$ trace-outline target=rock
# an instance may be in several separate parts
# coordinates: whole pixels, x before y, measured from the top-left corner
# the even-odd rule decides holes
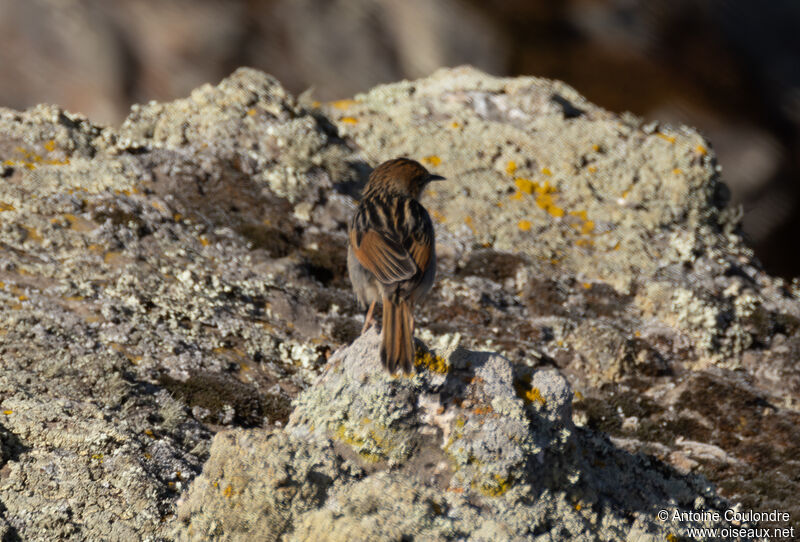
[[[461,67],[419,81],[389,85],[334,105],[293,98],[273,77],[245,68],[176,102],[138,105],[119,129],[105,128],[80,115],[42,104],[25,112],[0,109],[0,392],[0,527],[8,537],[34,540],[127,538],[157,540],[179,531],[187,536],[213,527],[230,534],[250,530],[197,512],[216,480],[234,469],[251,473],[230,486],[271,492],[260,469],[290,467],[296,455],[319,458],[322,479],[302,463],[293,466],[305,491],[252,516],[262,522],[283,522],[298,538],[324,524],[334,533],[390,526],[397,532],[467,532],[488,539],[506,527],[517,533],[537,524],[544,536],[562,525],[569,532],[609,533],[576,510],[608,518],[616,533],[656,533],[650,503],[678,494],[677,507],[723,506],[699,478],[704,475],[729,502],[756,509],[776,507],[800,518],[797,500],[800,446],[797,356],[800,324],[800,287],[766,275],[738,233],[737,213],[723,204],[724,188],[711,150],[694,130],[650,124],[599,109],[561,83],[534,78],[502,79]],[[415,379],[387,380],[371,363],[373,345],[365,339],[353,345],[364,365],[347,365],[336,351],[357,339],[363,320],[346,276],[346,224],[371,164],[406,152],[450,179],[422,197],[437,222],[438,280],[427,302],[414,310],[417,336],[435,356]],[[415,512],[403,517],[386,498],[373,514],[368,503],[384,493]],[[185,492],[204,467],[225,470]],[[244,459],[274,449],[275,463]],[[217,433],[235,435],[219,439],[211,464],[208,447]],[[176,522],[177,500],[183,496],[182,522]],[[423,477],[409,489],[410,475]]]
[[[607,442],[577,430],[571,422],[572,393],[566,380],[553,370],[521,371],[498,354],[457,349],[443,355],[431,351],[417,356],[418,373],[414,377],[388,375],[379,364],[379,336],[373,329],[331,358],[318,381],[300,395],[285,430],[226,431],[216,435],[209,460],[178,509],[177,540],[247,540],[257,535],[267,540],[393,540],[410,538],[429,540],[518,540],[532,537],[573,538],[592,533],[592,539],[625,540],[633,528],[641,540],[660,540],[691,524],[657,522],[655,514],[668,501],[678,510],[690,511],[698,498],[708,510],[724,506],[703,481],[652,468],[648,460],[616,450]]]

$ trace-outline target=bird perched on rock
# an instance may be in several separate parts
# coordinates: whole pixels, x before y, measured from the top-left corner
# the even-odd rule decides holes
[[[418,200],[423,189],[429,182],[445,178],[431,173],[419,163],[407,158],[398,158],[381,163],[371,174],[349,228],[348,271],[355,293],[362,306],[370,304],[362,333],[369,327],[375,305],[380,299],[383,309],[380,356],[383,366],[392,374],[399,368],[407,373],[411,373],[415,352],[413,337],[414,325],[412,309],[415,303],[425,296],[433,285],[436,269],[434,230],[430,216]]]

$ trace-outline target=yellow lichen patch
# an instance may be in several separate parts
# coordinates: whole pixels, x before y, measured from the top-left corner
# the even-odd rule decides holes
[[[200,239],[200,243],[204,246],[209,246],[210,242],[205,236],[200,236],[199,241]]]
[[[598,152],[600,150],[600,146],[598,144],[594,144],[592,145],[592,149],[594,152]]]
[[[430,155],[425,157],[424,158],[423,156],[422,161],[427,164],[435,167],[441,164],[442,161],[440,157],[435,155]]]
[[[180,222],[183,217],[184,216],[180,213],[174,213],[173,216],[173,221],[176,222]]]
[[[532,387],[524,393],[524,398],[531,402],[538,402],[542,405],[546,405],[546,398],[542,396],[540,391],[537,387]]]
[[[151,429],[147,429],[144,431],[145,435],[146,435],[151,438],[155,438],[155,436],[152,430]]]
[[[4,202],[0,202],[0,212],[9,211],[14,211],[15,207],[12,205]]]
[[[94,460],[98,461],[102,463],[104,455],[103,453],[96,453],[91,456],[91,459]]]
[[[96,223],[90,220],[86,219],[82,217],[78,217],[72,214],[67,214],[63,216],[70,224],[70,229],[75,231],[82,232],[88,232],[93,230],[97,227]]]
[[[656,135],[661,138],[669,142],[670,143],[674,143],[676,139],[675,136],[668,135],[660,132],[659,131]]]
[[[465,220],[465,224],[469,227],[472,232],[477,235],[477,232],[474,226],[473,220],[471,216],[466,216],[464,220]]]
[[[569,215],[574,216],[575,216],[579,218],[584,221],[587,220],[587,212],[584,210],[580,210],[576,211],[570,211]]]
[[[357,124],[359,120],[353,117],[347,116],[348,117],[343,117],[339,119],[340,121],[341,122],[349,124]]]
[[[112,264],[117,263],[122,261],[122,253],[118,251],[110,251],[104,254],[104,263],[111,265]]]
[[[577,511],[579,511],[583,508],[582,507],[581,503],[577,503],[574,505],[574,509]]]
[[[8,415],[9,415],[13,414],[13,410],[8,409],[3,411],[3,414]]]
[[[484,495],[488,497],[498,497],[504,494],[511,486],[511,478],[505,478],[498,474],[495,473],[493,482],[486,482],[480,485],[478,489]]]
[[[537,183],[525,178],[516,178],[515,183],[520,193],[532,194],[537,186]]]
[[[584,282],[582,285],[584,289],[588,289],[587,290],[592,288],[592,284],[588,282]]]
[[[517,165],[516,165],[515,161],[511,160],[507,163],[505,170],[508,175],[513,175],[517,169]]]
[[[708,151],[707,150],[702,144],[698,144],[695,148],[695,151],[699,154],[704,156],[707,155]]]
[[[547,167],[543,167],[541,170],[541,173],[547,176],[551,176],[552,174],[552,173],[551,169]]]
[[[593,232],[595,226],[594,222],[590,220],[585,220],[581,226],[580,233],[583,235],[588,235]]]
[[[350,99],[343,99],[339,100],[330,102],[328,103],[335,108],[339,109],[344,110],[348,108],[352,105],[356,103],[356,100]]]
[[[531,228],[531,222],[527,220],[520,220],[518,223],[518,228],[522,231],[529,231]]]
[[[682,170],[679,168],[674,168],[672,171],[672,173],[677,175],[682,174]]]
[[[536,202],[538,206],[554,217],[563,217],[566,212],[555,204],[553,196],[548,192],[538,193],[536,197]]]
[[[597,172],[597,167],[591,165],[587,168],[590,173],[594,173]]]
[[[577,239],[575,242],[576,246],[584,248],[589,248],[594,246],[594,241],[591,239],[586,239],[580,238],[582,239]]]
[[[254,116],[257,114],[257,110],[254,108],[252,108],[247,111],[247,115],[250,116]]]
[[[321,102],[317,100],[313,100],[315,101],[312,101],[312,107],[315,108],[319,108],[321,104]]]
[[[344,425],[340,425],[335,432],[336,437],[341,441],[353,447],[357,448],[356,450],[362,458],[369,462],[374,463],[380,461],[381,457],[380,455],[364,450],[363,447],[367,444],[365,440],[349,434]],[[375,435],[372,431],[370,435],[374,439]]]
[[[583,395],[580,391],[576,390],[574,393],[574,398],[577,400],[582,400],[584,396]]]
[[[451,128],[456,129],[460,128],[462,126],[459,122],[455,121],[453,121],[450,125]]]
[[[445,221],[445,217],[440,212],[436,210],[432,210],[431,214],[434,220],[435,220],[440,223],[444,223]]]
[[[234,494],[232,486],[229,484],[224,488],[223,493],[223,495],[227,498],[229,498]]]
[[[22,294],[18,296],[18,300],[21,301],[25,301],[29,299],[28,295]]]
[[[517,190],[514,194],[510,196],[510,199],[513,200],[521,200],[523,197],[523,193],[519,190]]]
[[[666,537],[667,542],[677,542],[678,538],[674,533],[668,533]]]
[[[55,145],[56,147],[55,141],[51,139],[50,141],[45,142],[44,147],[48,152],[51,152],[55,150]]]
[[[417,352],[415,359],[415,366],[420,367],[425,367],[428,371],[440,374],[445,374],[448,372],[449,366],[446,359],[445,359],[440,356],[427,352],[422,353]]]
[[[27,231],[27,236],[26,240],[30,240],[38,243],[42,241],[43,239],[39,233],[33,228],[25,226],[22,227]]]

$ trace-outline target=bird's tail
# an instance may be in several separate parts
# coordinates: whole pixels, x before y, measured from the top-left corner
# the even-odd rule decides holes
[[[413,317],[409,303],[404,300],[393,301],[387,298],[383,298],[383,315],[382,338],[380,354],[382,363],[389,373],[394,373],[400,368],[406,373],[412,373],[415,351],[413,336]]]

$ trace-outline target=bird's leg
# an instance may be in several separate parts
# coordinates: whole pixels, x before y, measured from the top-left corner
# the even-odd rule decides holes
[[[361,332],[362,336],[369,327],[372,322],[372,317],[375,305],[376,305],[376,300],[373,300],[370,306],[365,318],[365,322]]]

